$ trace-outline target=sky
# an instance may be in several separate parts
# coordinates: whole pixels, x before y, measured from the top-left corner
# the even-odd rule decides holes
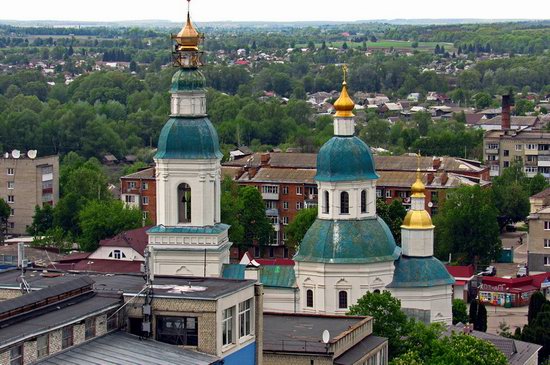
[[[214,21],[346,21],[377,19],[447,19],[451,18],[486,19],[550,19],[550,0],[532,0],[524,3],[507,0],[466,0],[452,1],[430,0],[400,0],[382,1],[360,0],[197,0],[191,0],[192,19],[197,22]],[[187,5],[187,0],[95,0],[91,1],[59,0],[40,1],[36,0],[1,0],[0,19],[9,20],[61,20],[84,21],[157,20],[180,21],[184,19]]]

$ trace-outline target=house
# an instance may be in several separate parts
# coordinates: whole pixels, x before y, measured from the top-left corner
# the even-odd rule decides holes
[[[540,118],[537,116],[510,116],[510,128],[517,130],[535,130],[542,129],[542,126],[540,122]],[[495,130],[502,130],[502,116],[498,115],[490,119],[480,118],[474,126],[478,128],[482,129],[486,131]]]
[[[453,288],[454,292],[453,299],[461,299],[466,303],[470,302],[470,300],[477,289],[473,281],[475,277],[474,267],[473,265],[461,266],[446,265],[447,271],[455,278],[455,283]]]
[[[418,102],[420,98],[420,93],[411,93],[407,96],[407,100],[411,101],[412,102]]]
[[[107,165],[111,165],[118,164],[119,160],[113,155],[111,154],[107,154],[103,156],[102,159],[103,164]]]
[[[136,208],[142,211],[143,218],[145,223],[149,222],[155,224],[157,219],[156,214],[156,171],[154,167],[150,167],[128,175],[120,177],[120,198],[127,206]]]

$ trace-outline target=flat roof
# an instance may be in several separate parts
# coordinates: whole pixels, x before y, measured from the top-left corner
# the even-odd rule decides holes
[[[95,295],[92,294],[75,297],[63,302],[57,303],[55,307],[51,307],[43,309],[43,314],[35,313],[36,315],[11,325],[4,327],[0,329],[0,347],[2,347],[52,330],[70,324],[94,313],[106,311],[110,308],[115,308],[121,305],[120,297],[112,297]]]
[[[326,345],[322,341],[322,335],[324,330],[328,330],[332,341],[341,334],[368,317],[348,316],[312,315],[308,314],[292,314],[264,313],[263,317],[264,321],[264,332],[263,341],[264,351],[289,352],[321,353],[326,354]]]
[[[155,276],[153,293],[157,296],[161,295],[175,298],[192,299],[215,300],[254,285],[255,281],[251,280],[240,280],[208,277],[162,276]],[[136,294],[142,290],[145,284],[145,280],[142,274],[110,274],[84,272],[80,273],[69,273],[40,270],[27,270],[25,278],[32,289],[41,289],[62,283],[66,283],[78,277],[87,276],[96,283],[92,286],[97,293],[105,292],[131,294]],[[20,271],[14,270],[8,270],[0,273],[0,288],[19,289],[19,284],[17,280],[20,275]]]
[[[387,342],[386,338],[370,335],[365,338],[343,354],[334,360],[334,365],[351,365],[355,364],[367,354],[379,346]]]
[[[97,364],[108,365],[140,365],[144,364],[155,365],[171,365],[175,364],[188,365],[209,365],[218,363],[219,358],[206,354],[151,340],[145,340],[135,336],[122,332],[115,332],[84,343],[78,346],[73,347],[68,350],[54,355],[36,363],[40,365],[64,365],[68,364],[79,365]]]

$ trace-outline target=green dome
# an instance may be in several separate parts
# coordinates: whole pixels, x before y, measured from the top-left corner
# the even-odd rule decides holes
[[[413,257],[403,256],[395,262],[395,268],[393,280],[388,286],[390,288],[407,288],[430,287],[444,285],[450,285],[454,284],[455,280],[449,273],[443,264],[436,257]]]
[[[158,143],[158,150],[155,156],[158,159],[221,159],[223,155],[220,151],[218,137],[217,133],[209,119],[205,117],[196,118],[172,117],[166,123],[161,132]]]
[[[200,91],[204,90],[206,83],[205,77],[201,71],[197,69],[180,69],[173,75],[172,79],[170,92],[172,93],[184,91]]]
[[[316,219],[305,235],[293,260],[300,262],[315,262],[344,264],[381,262],[394,261],[400,256],[400,249],[396,244],[391,232],[385,222],[380,217],[360,220],[332,220]]]
[[[317,173],[315,179],[322,182],[346,181],[367,180],[377,179],[380,176],[376,175],[374,161],[370,149],[364,142],[357,137],[343,137],[335,136],[322,146],[317,157]]]

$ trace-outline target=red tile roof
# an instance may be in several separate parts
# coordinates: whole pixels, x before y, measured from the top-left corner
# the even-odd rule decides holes
[[[70,262],[74,262],[82,260],[87,258],[91,253],[87,252],[78,252],[76,253],[70,254],[60,258],[56,261],[63,263],[64,261],[65,263]]]
[[[456,277],[465,278],[469,278],[474,275],[474,267],[473,265],[463,266],[456,266],[446,265],[447,270],[453,277],[458,278]]]
[[[293,266],[295,262],[291,259],[277,258],[273,258],[275,259],[253,259],[261,265],[269,266],[272,265],[289,266]]]

